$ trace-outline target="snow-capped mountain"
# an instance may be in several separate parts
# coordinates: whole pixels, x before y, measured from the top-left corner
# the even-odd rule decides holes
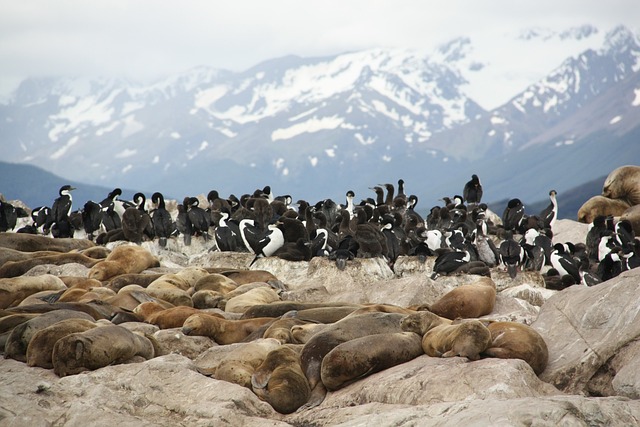
[[[637,36],[622,26],[603,34],[591,25],[556,33],[539,29],[523,32],[511,40],[515,50],[527,45],[532,52],[520,66],[524,70],[540,48],[547,45],[544,63],[557,56],[555,67],[532,79],[545,68],[541,64],[527,83],[504,104],[487,111],[482,93],[496,73],[498,56],[484,55],[481,45],[464,36],[430,52],[378,49],[320,58],[285,57],[264,62],[240,74],[203,67],[148,85],[113,79],[27,79],[0,109],[3,161],[34,164],[63,177],[83,182],[153,191],[160,189],[177,198],[218,188],[223,194],[249,192],[268,184],[299,197],[340,199],[347,189],[361,189],[402,178],[409,184],[407,190],[429,201],[459,191],[471,174],[481,170],[481,179],[499,189],[506,176],[523,199],[537,200],[545,197],[539,186],[566,189],[611,170],[616,161],[640,159],[637,143],[615,146],[622,153],[608,156],[606,163],[593,147],[602,138],[627,141],[640,130],[640,45]],[[566,170],[526,177],[527,172],[545,170],[537,161],[567,155],[585,162],[599,162],[595,170],[578,165],[580,172],[566,180]]]

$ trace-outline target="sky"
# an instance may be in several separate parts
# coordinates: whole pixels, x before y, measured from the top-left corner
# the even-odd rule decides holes
[[[603,29],[622,24],[640,34],[640,9],[636,0],[531,0],[527,1],[507,0],[434,1],[420,0],[328,0],[317,2],[296,0],[178,1],[156,0],[0,0],[0,96],[7,96],[24,78],[46,76],[121,77],[145,82],[182,72],[201,65],[236,71],[243,71],[265,60],[292,54],[304,57],[324,56],[379,47],[429,50],[456,37],[465,36],[493,41],[498,47],[502,38],[524,28],[541,27],[560,30],[583,24],[591,24]]]

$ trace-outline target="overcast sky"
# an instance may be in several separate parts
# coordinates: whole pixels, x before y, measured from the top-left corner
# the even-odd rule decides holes
[[[377,47],[430,48],[458,36],[500,37],[526,27],[546,27],[558,29],[589,23],[604,29],[621,23],[638,33],[640,25],[640,3],[636,0],[478,0],[462,1],[392,0],[386,1],[364,0],[285,1],[281,0],[220,1],[106,0],[0,0],[0,95],[6,95],[25,77],[48,75],[79,76],[116,75],[146,80],[184,71],[199,65],[242,71],[264,60],[291,54],[302,56],[319,56]]]

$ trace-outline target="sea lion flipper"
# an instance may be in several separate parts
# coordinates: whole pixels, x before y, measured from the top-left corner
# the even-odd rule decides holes
[[[254,372],[251,378],[251,384],[254,389],[262,389],[266,388],[268,384],[271,377],[271,372],[267,371],[261,372]]]
[[[327,390],[320,380],[316,385],[311,392],[310,398],[306,404],[301,406],[296,412],[301,412],[315,407],[320,405],[324,400],[327,394]]]
[[[512,352],[504,348],[498,347],[492,347],[485,350],[482,354],[483,356],[497,358],[512,358]]]

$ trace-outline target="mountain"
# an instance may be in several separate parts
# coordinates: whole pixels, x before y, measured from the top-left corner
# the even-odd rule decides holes
[[[76,188],[72,193],[74,210],[80,209],[87,200],[102,201],[114,188],[104,187],[66,180],[62,178],[35,166],[22,164],[14,164],[0,161],[0,175],[2,179],[2,190],[1,194],[7,201],[18,200],[22,202],[31,209],[41,206],[52,206],[53,202],[58,196],[58,189],[64,185],[68,184]],[[132,200],[135,191],[125,189],[122,192],[121,200]]]
[[[118,79],[91,79],[59,78],[25,80],[8,101],[0,105],[0,140],[4,161],[36,165],[67,179],[85,184],[159,191],[176,199],[217,189],[223,194],[243,194],[270,184],[276,193],[314,200],[330,197],[342,202],[347,189],[356,190],[356,197],[372,197],[371,185],[405,179],[408,192],[418,195],[421,207],[430,207],[442,197],[459,193],[473,172],[481,177],[487,201],[516,197],[526,200],[543,200],[552,187],[560,193],[606,174],[618,166],[640,159],[640,88],[640,44],[636,35],[622,26],[603,34],[590,25],[558,33],[539,29],[523,32],[509,42],[519,49],[546,54],[535,58],[520,54],[523,69],[532,62],[558,58],[558,63],[494,109],[484,109],[479,93],[510,85],[509,79],[495,80],[495,60],[469,37],[458,38],[432,52],[378,49],[319,58],[284,57],[267,61],[240,73],[201,67],[153,84],[141,84]]]

